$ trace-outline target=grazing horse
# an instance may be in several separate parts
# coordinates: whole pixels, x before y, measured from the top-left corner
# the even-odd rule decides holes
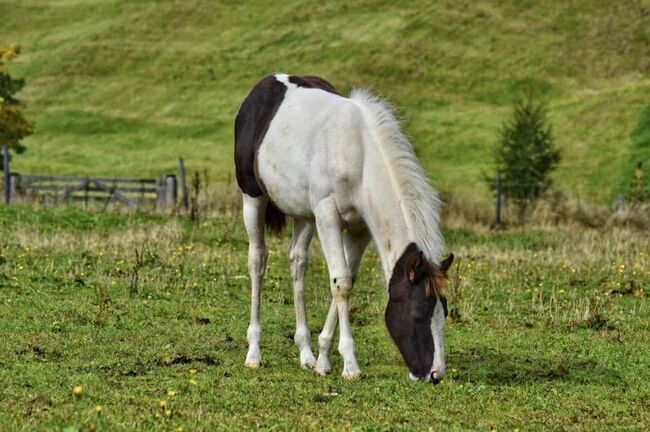
[[[236,175],[243,199],[243,217],[249,240],[248,263],[252,288],[251,313],[247,335],[249,347],[245,365],[251,368],[259,367],[261,360],[260,341],[262,332],[259,317],[260,294],[268,254],[264,236],[264,225],[271,231],[281,231],[287,214],[293,218],[293,232],[289,249],[296,318],[295,342],[300,350],[300,365],[323,375],[331,371],[329,355],[338,320],[340,329],[338,349],[343,358],[343,377],[348,379],[360,376],[349,320],[348,302],[363,253],[372,238],[378,251],[389,290],[389,300],[384,321],[409,370],[411,379],[439,382],[445,374],[443,331],[446,314],[446,301],[442,293],[453,254],[440,263],[443,241],[438,226],[439,201],[390,107],[366,91],[354,90],[349,98],[341,96],[330,83],[318,77],[275,74],[262,79],[243,101],[235,121],[235,153]],[[328,267],[332,300],[319,340],[318,360],[313,355],[304,302],[304,279],[307,266],[308,248],[316,228]]]

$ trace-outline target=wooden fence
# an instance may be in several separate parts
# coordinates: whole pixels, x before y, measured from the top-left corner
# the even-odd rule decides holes
[[[9,163],[8,152],[5,146],[3,162],[5,185],[5,202],[8,203],[14,200],[35,199],[47,202],[71,201],[96,202],[116,202],[132,206],[144,206],[168,209],[175,208],[177,201],[177,180],[175,175],[170,174],[157,178],[135,178],[68,176],[38,175],[23,175],[9,171]],[[181,189],[183,205],[187,201],[184,175],[185,171],[182,157],[179,161],[181,177]]]

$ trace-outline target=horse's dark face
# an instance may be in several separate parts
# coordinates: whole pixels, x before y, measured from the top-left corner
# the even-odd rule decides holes
[[[442,289],[445,283],[446,271],[453,261],[453,254],[443,261],[439,267],[429,263],[415,244],[411,242],[396,264],[389,285],[389,300],[385,315],[385,321],[391,336],[397,346],[413,377],[423,380],[429,380],[434,356],[434,344],[432,335],[431,324],[432,315],[437,301],[441,301],[446,314],[446,301],[442,294]]]

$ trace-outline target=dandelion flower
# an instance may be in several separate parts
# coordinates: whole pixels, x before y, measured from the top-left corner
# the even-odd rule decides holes
[[[95,408],[96,413],[99,414],[102,412],[102,408],[103,409],[101,405],[96,405]]]
[[[198,384],[196,380],[192,379],[190,379],[189,382],[189,384],[193,385],[197,385]]]
[[[197,369],[191,368],[193,369],[189,369],[190,374],[196,374],[198,372]]]
[[[167,391],[167,395],[170,396],[174,396],[176,395],[176,391],[170,389],[170,390]]]
[[[166,408],[167,404],[167,401],[165,400],[161,400],[159,403],[160,408]]]
[[[171,409],[167,409],[166,411],[165,409],[165,416],[169,418],[170,418],[172,414],[172,410]]]
[[[78,385],[73,388],[72,392],[74,396],[79,397],[82,395],[83,391],[83,387],[79,385]]]

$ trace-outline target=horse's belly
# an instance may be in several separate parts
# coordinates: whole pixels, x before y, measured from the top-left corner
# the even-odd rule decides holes
[[[279,209],[288,215],[309,218],[313,217],[310,202],[309,189],[309,160],[303,149],[297,148],[287,141],[265,140],[258,153],[258,174],[268,196]]]

